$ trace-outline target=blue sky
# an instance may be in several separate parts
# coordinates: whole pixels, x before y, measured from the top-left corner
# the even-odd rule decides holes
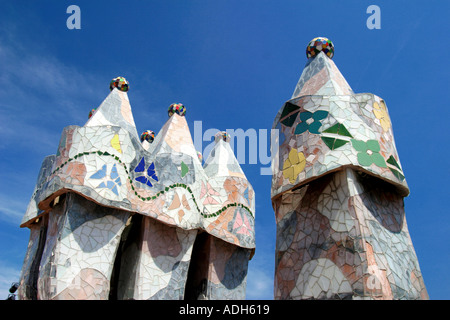
[[[29,229],[20,229],[19,225],[32,193],[42,160],[47,155],[55,153],[63,127],[70,125],[84,125],[92,108],[96,108],[109,93],[109,81],[116,76],[124,76],[130,83],[129,96],[138,132],[148,129],[158,132],[167,119],[167,107],[174,102],[182,102],[187,108],[187,119],[193,136],[194,121],[202,121],[202,129],[270,129],[279,109],[291,96],[306,61],[305,49],[309,41],[316,36],[326,36],[334,42],[335,50],[334,61],[355,93],[371,92],[385,99],[392,120],[397,149],[411,193],[405,200],[407,222],[427,288],[431,299],[450,299],[449,210],[445,204],[449,196],[449,148],[446,144],[449,136],[449,55],[450,49],[448,40],[450,3],[446,1],[414,1],[348,0],[344,1],[256,0],[213,0],[130,1],[42,0],[38,1],[10,0],[0,2],[0,216],[0,299],[6,298],[10,284],[18,280],[29,237]],[[256,192],[256,254],[249,264],[247,299],[272,299],[275,252],[275,221],[270,199],[271,177],[259,174],[263,163],[249,164],[247,159],[241,165]],[[81,30],[69,30],[66,26],[67,6],[77,4],[81,10]],[[373,3],[381,8],[381,29],[368,30],[366,9]]]

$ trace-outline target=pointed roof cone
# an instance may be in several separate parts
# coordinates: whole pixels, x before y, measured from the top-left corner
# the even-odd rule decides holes
[[[328,57],[324,51],[321,51],[314,56],[310,58],[305,66],[300,78],[296,86],[293,94],[291,98],[292,99],[307,95],[348,95],[353,94],[353,91],[331,58]]]
[[[110,93],[95,111],[91,111],[92,115],[84,126],[86,127],[97,126],[118,126],[128,131],[139,140],[140,138],[137,131],[127,93],[126,91],[122,91],[115,87],[113,87]]]
[[[224,132],[218,132],[215,137],[215,144],[208,157],[205,161],[204,170],[209,177],[226,176],[233,176],[247,179],[245,175],[241,168],[239,163],[235,156],[233,151],[230,146],[229,141],[229,137],[228,133]]]
[[[160,148],[164,148],[164,141],[170,148],[170,150],[166,150],[165,153],[170,153],[173,151],[183,153],[189,155],[200,163],[187,122],[185,117],[175,113],[169,117],[169,118],[158,133],[148,148],[147,151],[154,154],[159,153],[163,153]]]

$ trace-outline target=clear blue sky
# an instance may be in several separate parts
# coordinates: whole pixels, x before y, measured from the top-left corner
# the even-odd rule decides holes
[[[70,125],[84,125],[92,108],[96,108],[109,93],[109,81],[116,76],[124,76],[130,83],[129,96],[138,132],[148,129],[158,132],[167,119],[167,107],[174,102],[182,102],[187,108],[187,119],[193,136],[194,121],[202,121],[202,129],[270,129],[274,118],[282,104],[290,98],[306,61],[305,49],[309,41],[316,36],[329,37],[335,45],[334,61],[355,92],[371,92],[385,99],[391,117],[398,153],[412,194],[405,200],[407,221],[430,299],[450,299],[449,253],[450,217],[446,202],[449,198],[449,101],[449,23],[450,1],[414,1],[348,0],[344,1],[256,0],[180,0],[162,1],[4,0],[0,5],[0,299],[6,299],[10,283],[18,280],[29,237],[29,229],[20,229],[19,225],[33,191],[42,158],[55,153],[63,127]],[[275,252],[275,221],[270,199],[271,177],[260,174],[261,163],[247,164],[241,166],[256,190],[256,254],[249,264],[247,295],[248,299],[272,299]],[[70,30],[66,27],[67,7],[75,3],[81,8],[81,30]],[[381,29],[368,30],[366,8],[373,3],[381,8]]]

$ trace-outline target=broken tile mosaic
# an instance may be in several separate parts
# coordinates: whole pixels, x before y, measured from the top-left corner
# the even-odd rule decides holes
[[[115,88],[116,88],[121,91],[126,92],[129,90],[129,84],[127,80],[123,77],[118,77],[113,79],[112,79],[110,83],[110,90],[112,90]]]
[[[146,141],[150,143],[152,143],[154,140],[155,136],[155,132],[151,130],[147,130],[143,132],[142,133],[140,137],[141,142]]]
[[[272,128],[280,130],[279,148],[272,150],[272,200],[277,226],[276,253],[274,288],[275,299],[427,299],[428,295],[407,227],[403,199],[409,192],[396,149],[390,120],[384,100],[372,94],[355,94],[331,59],[334,53],[331,41],[323,38],[311,40],[307,50],[308,60],[290,100],[285,103],[276,116]]]
[[[170,105],[168,109],[168,114],[170,118],[173,114],[177,114],[181,116],[185,116],[186,112],[186,109],[184,105],[180,103],[174,103]]]
[[[129,85],[125,78],[119,77],[111,81],[109,94],[82,127],[70,126],[64,128],[56,154],[45,158],[30,202],[21,224],[31,229],[30,242],[24,262],[18,296],[24,299],[245,299],[247,265],[255,250],[255,235],[254,220],[255,198],[253,189],[239,165],[226,139],[217,140],[211,153],[204,161],[200,153],[195,150],[185,116],[186,108],[181,104],[173,104],[169,109],[169,118],[157,135],[149,129],[139,136],[135,126],[127,93]],[[225,269],[216,267],[217,263],[227,265]]]
[[[333,58],[334,54],[334,48],[333,44],[328,38],[322,37],[317,37],[313,39],[312,39],[308,45],[306,50],[307,58],[313,58],[319,54],[317,53],[324,52],[329,58]]]

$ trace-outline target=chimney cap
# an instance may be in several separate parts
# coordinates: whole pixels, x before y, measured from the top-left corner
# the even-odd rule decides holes
[[[321,51],[325,53],[330,59],[333,58],[334,54],[334,46],[332,42],[328,38],[322,37],[317,37],[313,39],[309,42],[309,43],[306,50],[306,54],[308,59],[316,57]]]

